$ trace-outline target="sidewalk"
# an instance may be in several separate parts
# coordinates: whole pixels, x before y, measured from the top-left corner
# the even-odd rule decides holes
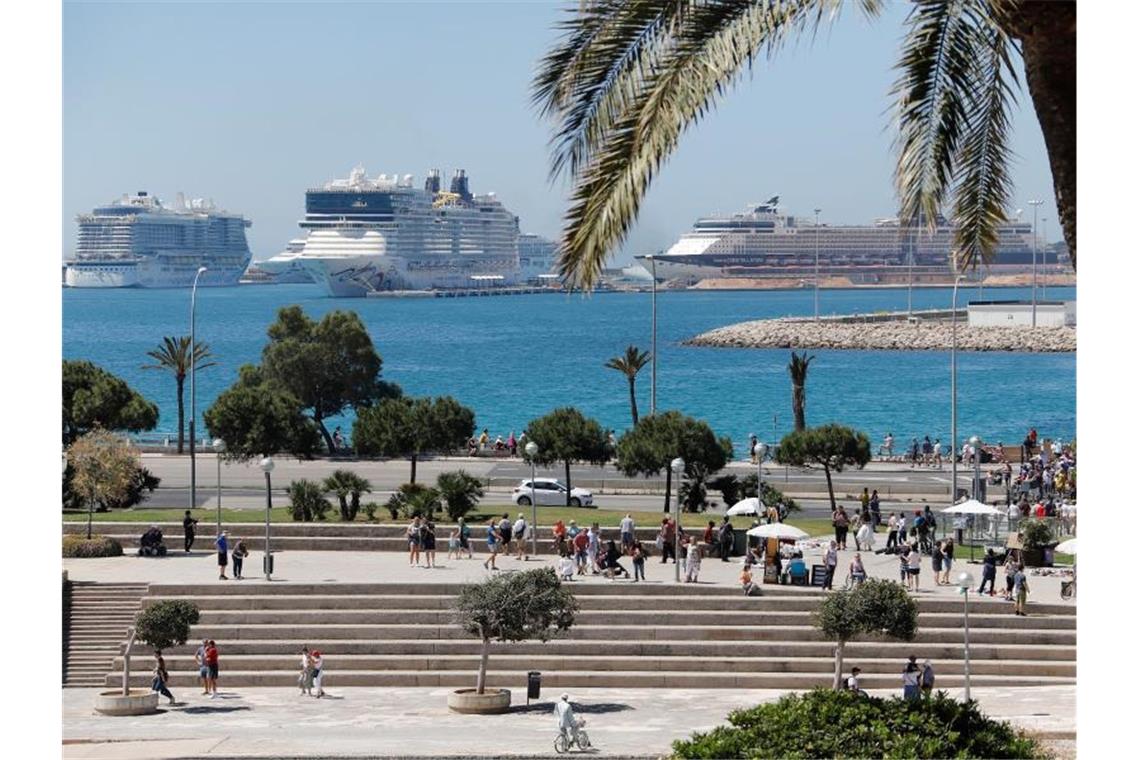
[[[151,716],[116,718],[95,715],[91,708],[96,689],[68,689],[63,691],[64,757],[68,760],[157,760],[166,758],[447,756],[516,757],[553,756],[554,721],[551,708],[559,695],[548,689],[528,708],[523,690],[514,690],[510,714],[478,717],[453,713],[446,708],[447,689],[352,688],[336,689],[334,671],[328,675],[329,697],[319,700],[300,696],[292,689],[251,689],[221,694],[218,700],[205,699],[195,690],[175,694],[181,704]],[[680,688],[672,690],[583,689],[570,694],[597,750],[591,754],[604,757],[658,757],[669,753],[672,741],[723,723],[731,710],[777,699],[783,692],[771,690],[706,690]],[[1070,737],[1075,731],[1075,686],[1058,687],[976,688],[972,694],[987,714],[1051,736]]]

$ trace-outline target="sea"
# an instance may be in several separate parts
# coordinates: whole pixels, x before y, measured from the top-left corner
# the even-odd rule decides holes
[[[478,429],[487,428],[491,437],[522,431],[530,420],[561,406],[573,406],[619,434],[632,425],[626,377],[603,365],[632,343],[648,351],[651,343],[651,297],[649,293],[540,294],[498,297],[337,299],[328,297],[313,284],[200,288],[197,297],[197,339],[208,344],[217,364],[196,373],[199,435],[208,437],[201,413],[237,378],[239,366],[257,362],[278,308],[298,303],[314,319],[337,308],[360,314],[383,361],[382,376],[414,395],[449,395],[475,410]],[[709,329],[751,319],[812,314],[814,293],[810,289],[778,291],[662,291],[658,293],[657,410],[677,410],[708,422],[719,435],[730,435],[741,454],[751,433],[773,442],[792,429],[788,349],[733,349],[683,346],[682,341]],[[889,431],[900,447],[913,437],[951,440],[950,352],[814,350],[806,387],[808,425],[838,422],[866,432],[875,447]],[[169,373],[142,368],[163,337],[189,334],[190,290],[110,289],[63,289],[63,357],[90,360],[121,377],[160,408],[159,427],[146,438],[174,436],[177,426],[175,382]],[[1018,444],[1031,426],[1044,438],[1072,439],[1076,430],[1076,354],[958,352],[958,437],[978,435],[988,443]],[[845,289],[820,291],[821,314],[869,313],[907,308],[907,289]],[[1029,299],[1029,289],[973,287],[959,291],[959,301]],[[913,309],[950,307],[950,288],[913,289]],[[648,365],[636,379],[639,412],[650,413],[651,370]],[[1041,300],[1075,299],[1075,288],[1043,288]],[[351,414],[330,423],[351,434]]]

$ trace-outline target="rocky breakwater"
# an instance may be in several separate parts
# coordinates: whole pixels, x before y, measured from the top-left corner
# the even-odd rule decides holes
[[[912,322],[901,320],[866,322],[830,320],[773,319],[740,323],[708,331],[686,341],[684,345],[720,347],[873,350],[950,350],[952,341],[952,327],[949,320],[923,320]],[[958,350],[968,351],[1039,352],[1076,352],[1076,330],[1070,327],[968,327],[964,319],[958,322],[957,333]]]

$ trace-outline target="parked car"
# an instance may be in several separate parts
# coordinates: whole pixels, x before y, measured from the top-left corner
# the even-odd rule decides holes
[[[538,505],[564,505],[568,502],[566,496],[568,489],[570,494],[569,503],[572,507],[592,506],[593,502],[592,494],[587,490],[577,487],[570,489],[556,479],[548,478],[536,478],[534,482],[533,495]],[[521,481],[512,493],[512,499],[518,506],[530,506],[532,491],[530,478]]]

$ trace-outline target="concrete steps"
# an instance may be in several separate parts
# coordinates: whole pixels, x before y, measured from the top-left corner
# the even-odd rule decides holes
[[[63,687],[103,686],[136,615],[141,608],[141,600],[148,590],[146,584],[112,584],[71,582],[69,586],[69,599],[68,616],[65,622],[66,642],[63,664]]]
[[[661,584],[574,584],[573,589],[582,609],[572,630],[547,642],[496,643],[492,650],[490,684],[520,687],[528,670],[539,670],[550,687],[665,687],[694,682],[705,688],[804,688],[831,682],[833,645],[816,630],[811,619],[822,597],[816,589],[766,588],[761,597],[745,597],[730,587]],[[201,617],[188,644],[165,652],[174,688],[196,685],[193,651],[204,636],[220,642],[222,681],[225,687],[295,685],[300,647],[307,645],[323,652],[330,684],[342,686],[464,686],[473,682],[481,646],[457,625],[451,609],[459,584],[274,584],[252,581],[233,585],[153,584],[142,604],[170,598],[188,599],[200,605]],[[982,599],[971,606],[971,684],[1009,686],[1076,682],[1076,623],[1073,606],[1035,604],[1029,617],[1015,617],[1008,603]],[[935,662],[939,686],[960,686],[964,673],[961,605],[953,600],[919,599],[919,631],[914,641],[862,640],[847,644],[846,666],[860,665],[867,688],[898,687],[902,663],[910,653]],[[150,677],[141,669],[131,677],[144,686]],[[109,674],[104,681],[113,685],[119,676]],[[113,665],[121,673],[121,657]]]

